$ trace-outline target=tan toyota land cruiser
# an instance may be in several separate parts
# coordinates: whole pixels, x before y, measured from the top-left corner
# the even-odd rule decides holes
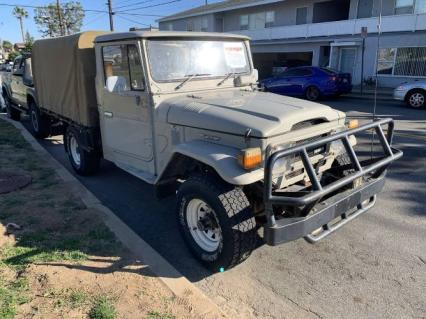
[[[311,243],[321,239],[374,205],[376,194],[383,188],[385,171],[390,163],[403,154],[391,147],[393,124],[391,119],[381,120],[359,127],[353,121],[348,124],[343,113],[324,105],[258,91],[256,87],[257,73],[253,65],[248,38],[239,35],[189,32],[134,32],[122,33],[87,32],[71,36],[35,41],[32,62],[36,92],[37,115],[32,119],[34,130],[46,130],[46,125],[64,125],[64,144],[73,168],[80,174],[87,175],[96,172],[101,157],[113,162],[119,167],[156,187],[158,197],[176,196],[178,225],[188,246],[195,256],[213,271],[223,271],[243,261],[257,245],[259,236],[269,245],[276,245],[303,237]],[[354,150],[356,139],[354,135],[373,130],[383,151],[377,156],[361,160]],[[388,127],[385,135],[382,126]]]

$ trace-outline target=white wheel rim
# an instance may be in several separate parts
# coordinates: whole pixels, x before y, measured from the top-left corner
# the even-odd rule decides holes
[[[80,166],[81,161],[80,154],[77,141],[75,137],[73,136],[72,135],[69,142],[70,146],[70,150],[73,160],[77,166]]]
[[[410,96],[410,105],[414,107],[422,107],[420,106],[424,105],[425,99],[424,95],[420,93],[415,93]]]
[[[188,204],[186,208],[186,218],[189,230],[194,240],[200,248],[208,252],[212,252],[216,251],[219,247],[220,243],[222,239],[222,232],[215,213],[210,207],[207,203],[200,199],[192,199]],[[213,221],[216,225],[212,227],[209,226],[205,227],[202,222],[207,220],[211,220],[213,217]]]
[[[33,127],[36,132],[38,132],[39,128],[37,117],[37,116],[34,110],[31,113],[31,119]]]

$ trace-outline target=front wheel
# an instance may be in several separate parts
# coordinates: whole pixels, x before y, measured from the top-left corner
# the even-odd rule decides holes
[[[184,182],[179,189],[177,199],[177,209],[179,226],[185,241],[194,256],[198,259],[208,268],[214,272],[222,271],[233,267],[245,260],[255,247],[257,236],[255,219],[248,200],[241,189],[225,183],[218,178],[208,176],[194,175]]]
[[[100,158],[99,154],[94,151],[90,152],[84,149],[80,143],[78,130],[70,126],[66,130],[64,138],[65,142],[66,149],[70,161],[74,170],[80,175],[86,176],[87,175],[91,175],[95,173],[99,170],[100,162]]]
[[[5,104],[7,115],[9,118],[15,121],[20,121],[21,113],[19,110],[15,109],[12,105],[12,103],[8,95],[6,94],[3,95],[3,96]]]
[[[35,103],[36,102],[30,102],[29,108],[30,112],[31,126],[32,132],[34,136],[41,139],[44,138],[48,137],[50,134],[50,124],[49,119],[46,115],[42,114],[40,110]]]
[[[423,91],[419,90],[415,90],[415,91],[410,92],[407,97],[407,104],[411,107],[417,109],[419,109],[425,107],[426,97],[426,93]]]

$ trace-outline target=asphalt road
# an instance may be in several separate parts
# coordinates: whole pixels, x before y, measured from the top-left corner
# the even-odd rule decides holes
[[[426,111],[411,110],[395,101],[379,101],[376,109],[378,116],[393,116],[397,121],[394,145],[404,151],[405,156],[391,167],[385,188],[373,209],[316,245],[312,245],[300,240],[276,247],[260,246],[245,263],[223,273],[210,274],[191,257],[177,230],[173,198],[159,202],[155,200],[151,186],[122,171],[106,161],[102,163],[102,171],[95,177],[77,178],[107,206],[181,272],[212,298],[234,318],[426,318],[426,180]],[[367,120],[371,117],[372,101],[341,98],[323,102],[362,119]],[[71,171],[70,165],[65,155],[60,137],[55,137],[40,142],[52,155]]]

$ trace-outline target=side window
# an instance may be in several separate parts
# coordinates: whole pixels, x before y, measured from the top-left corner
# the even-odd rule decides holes
[[[106,46],[102,48],[105,81],[105,85],[108,91],[117,93],[135,90],[144,90],[144,76],[137,46],[132,44],[133,45],[120,45]]]
[[[144,77],[143,70],[139,54],[139,51],[136,45],[128,45],[128,57],[130,73],[131,87],[132,90],[144,90],[145,88]]]

